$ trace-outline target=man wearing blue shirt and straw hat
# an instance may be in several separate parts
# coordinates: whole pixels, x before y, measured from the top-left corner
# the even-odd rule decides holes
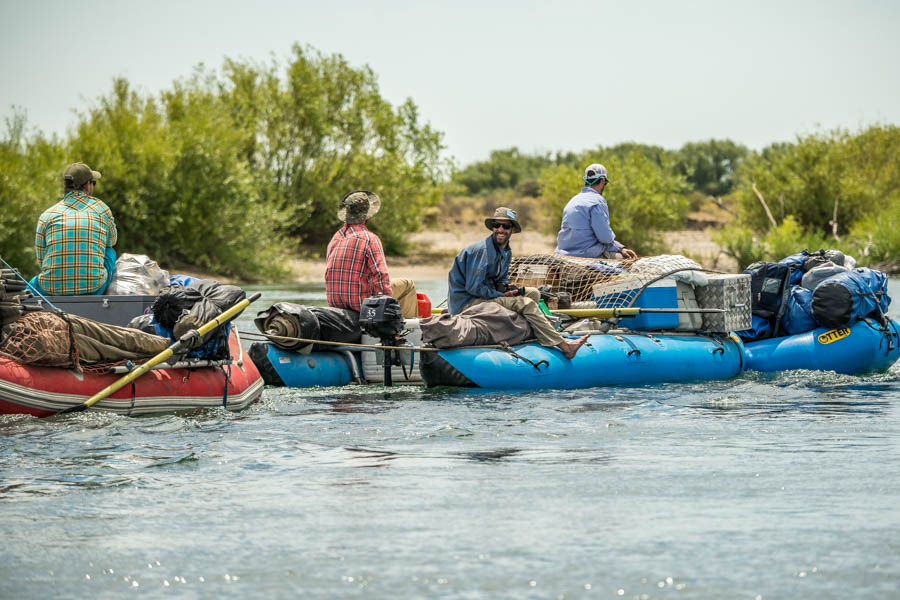
[[[602,164],[594,163],[587,167],[583,179],[585,185],[580,192],[570,200],[564,209],[561,228],[558,234],[558,243],[555,253],[564,255],[593,258],[621,258],[632,259],[637,258],[637,254],[615,239],[615,235],[610,226],[609,210],[605,199],[602,194],[609,181],[606,168]]]

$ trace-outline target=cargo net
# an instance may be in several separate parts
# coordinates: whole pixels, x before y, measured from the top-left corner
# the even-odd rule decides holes
[[[73,369],[92,374],[107,373],[110,367],[131,362],[137,365],[167,348],[168,339],[135,330],[106,325],[66,313],[57,314],[41,311],[28,311],[14,322],[4,324],[0,330],[0,356],[27,365]]]
[[[510,282],[520,287],[537,287],[550,294],[559,295],[568,294],[572,308],[625,308],[631,306],[646,286],[667,276],[688,281],[693,273],[706,270],[695,261],[680,255],[664,255],[627,260],[573,257],[553,254],[541,254],[513,258],[509,272]]]
[[[31,312],[22,316],[14,323],[10,323],[4,326],[0,342],[0,356],[25,364],[52,367],[77,368],[79,364],[79,356],[69,321],[47,312]]]

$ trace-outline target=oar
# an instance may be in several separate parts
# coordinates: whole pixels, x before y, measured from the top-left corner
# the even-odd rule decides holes
[[[62,410],[59,414],[73,413],[83,411],[125,386],[149,371],[155,366],[165,361],[173,355],[185,348],[194,336],[193,330],[185,334],[165,350],[140,366],[108,386],[81,404]],[[260,297],[262,293],[258,292],[239,302],[212,320],[206,323],[196,330],[201,338],[211,331],[233,319],[249,305]]]
[[[605,308],[583,309],[563,309],[551,310],[552,313],[578,318],[610,318],[633,317],[643,313],[704,313],[711,314],[728,312],[722,309],[686,308],[649,308],[629,307],[627,308]],[[440,314],[444,312],[444,309],[436,308],[432,308],[432,314]]]
[[[649,308],[629,307],[627,308],[606,308],[584,309],[563,309],[551,310],[552,313],[564,315],[576,318],[609,318],[632,317],[645,313],[691,313],[712,314],[728,312],[722,309],[686,308]]]

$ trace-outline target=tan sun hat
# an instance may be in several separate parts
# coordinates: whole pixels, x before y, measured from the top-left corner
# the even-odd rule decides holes
[[[513,226],[513,233],[518,233],[522,231],[521,226],[517,220],[517,212],[507,207],[499,207],[494,212],[493,216],[486,218],[484,222],[487,229],[492,230],[493,221],[496,219],[503,220],[508,220],[512,222]]]
[[[348,224],[362,223],[375,216],[380,209],[380,198],[373,192],[366,190],[358,190],[349,193],[342,199],[336,216],[342,221]]]

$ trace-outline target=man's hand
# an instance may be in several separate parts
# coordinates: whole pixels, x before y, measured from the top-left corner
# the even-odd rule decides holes
[[[519,295],[519,291],[518,288],[511,288],[504,292],[504,296],[510,297]]]
[[[637,259],[637,254],[632,250],[624,247],[620,249],[620,253],[622,254],[625,259]]]

